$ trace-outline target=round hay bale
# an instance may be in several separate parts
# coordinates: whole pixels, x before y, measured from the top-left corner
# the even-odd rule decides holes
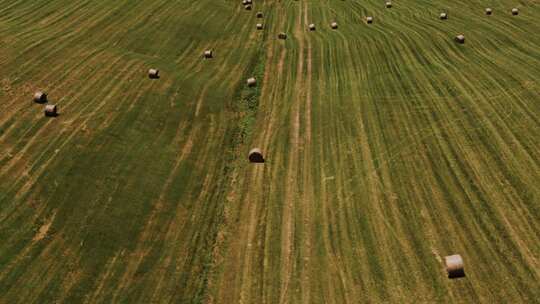
[[[252,10],[252,6],[250,4],[246,4],[248,5],[245,5],[245,10],[249,10],[248,11]]]
[[[262,152],[259,148],[254,148],[249,151],[248,157],[250,162],[253,163],[264,163],[265,161]]]
[[[369,16],[367,17],[366,18],[366,23],[370,24],[373,23],[373,17]]]
[[[204,58],[211,59],[209,58],[213,58],[213,51],[211,50],[208,50],[204,51]]]
[[[309,30],[311,31],[315,31],[316,29],[316,28],[315,24],[311,23],[310,25],[309,23]]]
[[[440,15],[440,19],[443,20],[449,19],[448,18],[448,17],[447,13],[441,13]]]
[[[256,85],[256,79],[253,77],[249,78],[248,78],[246,82],[248,83],[246,84],[250,87],[252,87]]]
[[[46,105],[45,108],[44,112],[45,116],[49,117],[53,117],[57,116],[57,106],[55,105]]]
[[[463,259],[462,258],[459,254],[453,254],[455,255],[446,256],[445,259],[446,270],[449,278],[456,278],[463,277],[465,276]]]
[[[386,4],[386,8],[391,8],[392,7],[392,3],[388,1],[389,2],[386,2],[385,6]]]
[[[46,103],[47,101],[47,94],[41,91],[36,91],[33,97],[34,102],[39,103]]]
[[[257,12],[256,17],[259,18],[263,18],[263,13],[261,12]]]
[[[246,0],[247,5],[248,4],[252,4],[252,0]]]
[[[287,38],[287,34],[283,32],[282,32],[278,34],[278,38],[283,40]]]
[[[159,70],[157,69],[149,69],[148,74],[150,79],[158,79],[159,77]]]
[[[338,26],[337,22],[332,22],[331,25],[332,30],[333,29],[337,29],[338,27]]]
[[[511,11],[512,15],[518,15],[519,11],[518,12],[518,8],[513,8]]]
[[[465,41],[465,36],[460,34],[461,35],[457,35],[455,38],[455,41],[461,44],[463,44]]]
[[[256,24],[257,31],[258,30],[262,30],[263,28],[263,24],[261,23],[260,23]]]
[[[492,15],[492,9],[490,8],[486,8],[485,11],[486,15]]]
[[[243,0],[242,3],[244,5],[248,4],[247,1],[248,0]]]

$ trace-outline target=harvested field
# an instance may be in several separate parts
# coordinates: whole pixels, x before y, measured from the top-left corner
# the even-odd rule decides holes
[[[488,17],[481,1],[401,0],[388,10],[382,1],[253,1],[253,11],[246,11],[239,1],[0,0],[0,195],[0,303],[437,303],[536,303],[540,297],[540,7],[535,1],[499,1],[489,4],[494,14]],[[464,259],[466,277],[449,280],[443,257],[457,253]],[[60,115],[50,120],[43,116],[43,105],[31,100],[38,89],[47,92],[49,103],[59,105]],[[251,164],[246,157],[252,146],[264,151],[265,164]],[[201,60],[201,51],[212,49],[219,52],[212,60]],[[149,80],[147,70],[159,68],[160,80]],[[464,45],[453,41],[458,33],[466,36]],[[437,17],[444,10],[451,18],[443,22]],[[249,77],[257,78],[257,86],[246,86]],[[336,19],[340,23],[337,31],[327,26]],[[366,25],[365,16],[374,16],[374,24]],[[286,40],[276,39],[281,31],[288,34]],[[307,30],[310,23],[319,25],[316,31]],[[517,16],[510,14],[513,7],[520,8]],[[257,18],[256,11],[264,12],[264,19]]]

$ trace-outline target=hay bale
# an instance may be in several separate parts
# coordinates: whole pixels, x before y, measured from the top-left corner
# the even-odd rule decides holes
[[[211,59],[209,58],[213,58],[213,51],[211,50],[208,50],[204,51],[204,58]]]
[[[486,15],[492,15],[492,9],[490,8],[486,8],[485,11]]]
[[[57,106],[55,105],[46,105],[45,108],[44,112],[45,116],[50,117],[54,117],[58,115],[57,110]]]
[[[448,18],[448,17],[447,13],[441,13],[440,15],[440,19],[443,20],[449,19]]]
[[[257,31],[258,30],[262,30],[263,28],[263,24],[261,23],[260,23],[256,24]]]
[[[518,12],[518,8],[513,8],[511,11],[512,15],[518,15],[519,11]]]
[[[249,10],[248,11],[252,10],[252,6],[248,4],[246,5],[245,6],[245,10]]]
[[[242,3],[244,5],[248,4],[247,1],[248,0],[243,0]]]
[[[278,38],[280,39],[284,39],[283,40],[287,38],[287,37],[286,33],[282,32],[278,34]]]
[[[252,4],[252,0],[246,0],[247,5],[248,4]]]
[[[263,13],[261,12],[257,12],[256,15],[257,18],[263,18]]]
[[[250,151],[248,155],[249,161],[252,163],[264,163],[265,161],[262,152],[259,148],[255,148],[251,150]]]
[[[337,22],[332,22],[331,25],[332,30],[333,29],[337,29],[338,27],[338,26]]]
[[[391,8],[392,7],[392,3],[388,1],[389,2],[386,2],[385,6],[386,4],[386,8]]]
[[[149,69],[148,74],[150,79],[158,79],[159,77],[159,70],[157,69]]]
[[[366,18],[366,23],[370,24],[373,23],[373,17],[369,16],[367,17]]]
[[[315,31],[316,29],[316,28],[315,24],[311,23],[313,24],[309,24],[309,30],[311,31]]]
[[[46,103],[47,101],[47,94],[41,91],[36,91],[33,97],[34,102],[39,103]]]
[[[464,265],[462,257],[458,254],[447,256],[445,258],[446,269],[449,278],[456,278],[463,277],[465,276],[464,269]]]
[[[463,44],[465,42],[465,38],[464,35],[458,35],[455,37],[455,41],[461,44]]]
[[[250,87],[252,87],[256,85],[256,79],[253,77],[249,78],[248,78],[246,82],[248,83],[246,84]]]

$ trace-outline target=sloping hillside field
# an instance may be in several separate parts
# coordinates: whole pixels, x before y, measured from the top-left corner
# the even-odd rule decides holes
[[[395,0],[389,8],[383,0],[254,0],[249,11],[240,0],[0,0],[0,303],[488,303],[540,303],[540,2],[533,0]],[[464,277],[449,278],[444,257],[457,253],[462,257]],[[247,153],[253,148],[261,149],[265,163],[250,163]],[[45,105],[57,105],[57,115],[45,116]],[[37,90],[47,94],[46,100],[33,101]],[[149,79],[150,68],[159,69],[159,78]],[[245,83],[254,76],[255,86]]]

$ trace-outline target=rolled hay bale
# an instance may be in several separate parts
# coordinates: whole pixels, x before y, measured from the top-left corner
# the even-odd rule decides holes
[[[249,10],[252,10],[252,6],[250,4],[246,4],[248,5],[245,5],[244,9],[245,7],[245,10],[251,11]]]
[[[213,51],[211,50],[208,50],[204,51],[204,58],[211,59],[209,58],[213,58]]]
[[[243,0],[242,3],[244,5],[248,4],[247,1],[248,0]]]
[[[50,117],[54,117],[58,115],[57,110],[57,106],[55,105],[46,105],[45,108],[44,112],[45,116]]]
[[[311,31],[315,31],[316,29],[316,28],[315,24],[311,23],[313,24],[309,24],[309,30]]]
[[[278,38],[283,40],[287,38],[287,34],[283,32],[282,32],[278,34]]]
[[[253,163],[264,163],[265,161],[262,152],[259,148],[254,148],[250,150],[248,156],[250,162]]]
[[[455,41],[458,43],[463,44],[465,42],[465,38],[464,35],[458,35],[455,37]]]
[[[449,19],[448,18],[448,17],[447,13],[441,13],[440,15],[440,19],[443,20]]]
[[[263,18],[263,13],[261,12],[257,12],[256,15],[257,18]]]
[[[249,78],[248,78],[246,82],[249,87],[252,87],[256,85],[256,79],[253,77]]]
[[[490,8],[486,8],[485,11],[486,15],[492,15],[492,9]]]
[[[388,1],[389,2],[386,2],[385,6],[386,4],[386,8],[391,8],[392,7],[392,3]]]
[[[518,15],[519,13],[518,8],[513,8],[511,11],[512,15]]]
[[[159,77],[159,70],[157,69],[149,69],[148,74],[149,78],[152,79],[158,79]]]
[[[337,29],[338,27],[338,26],[337,22],[332,22],[331,25],[332,30],[333,29]]]
[[[263,24],[261,23],[260,23],[256,24],[257,31],[258,30],[262,30],[263,28]]]
[[[252,0],[246,0],[247,5],[248,4],[252,4]]]
[[[369,16],[367,17],[366,18],[366,23],[370,24],[373,23],[373,17]]]
[[[35,91],[33,98],[34,102],[39,103],[46,103],[47,101],[47,94],[41,91],[37,91],[36,93]]]
[[[456,278],[463,277],[465,276],[463,259],[462,258],[459,254],[453,254],[455,255],[446,256],[445,259],[446,269],[448,276],[448,278]]]

